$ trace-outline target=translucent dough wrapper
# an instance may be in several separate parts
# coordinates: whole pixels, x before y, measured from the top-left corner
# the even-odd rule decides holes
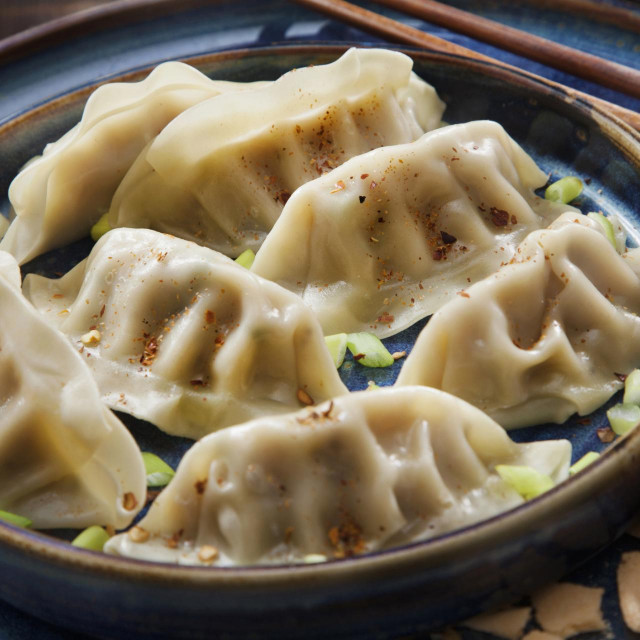
[[[64,245],[88,235],[92,225],[108,210],[117,187],[142,150],[174,117],[195,104],[223,92],[241,90],[258,84],[215,82],[188,65],[177,62],[169,62],[158,66],[145,80],[135,83],[114,83],[101,86],[90,97],[84,110],[81,122],[56,142],[47,145],[42,155],[30,161],[10,185],[9,195],[15,218],[0,247],[14,255],[21,264],[44,252]]]
[[[94,524],[109,525],[119,528],[126,527],[144,504],[146,493],[144,464],[137,445],[122,423],[103,404],[89,370],[65,337],[40,316],[23,297],[20,288],[20,274],[16,261],[8,254],[0,251],[0,508],[29,518],[35,528],[83,528]]]
[[[508,429],[547,422],[563,423],[574,412],[584,415],[596,410],[623,385],[616,374],[628,373],[640,363],[640,269],[637,250],[629,250],[621,256],[604,235],[601,225],[585,216],[566,213],[547,229],[531,233],[519,247],[512,261],[495,274],[471,287],[436,313],[421,333],[397,380],[398,385],[421,384],[450,392],[481,408]]]
[[[412,143],[382,148],[354,158],[335,170],[301,187],[288,201],[281,216],[255,258],[252,271],[299,294],[315,310],[325,333],[372,331],[381,337],[392,335],[434,312],[462,289],[496,271],[500,265],[510,260],[518,244],[531,231],[545,227],[570,206],[552,203],[536,196],[533,190],[545,184],[548,178],[497,122],[479,121],[439,128]]]
[[[520,496],[502,481],[494,469],[496,464],[531,465],[557,482],[567,477],[571,448],[567,440],[519,444],[512,442],[502,428],[480,411],[461,400],[438,390],[405,387],[353,393],[296,413],[274,417],[266,417],[220,431],[197,442],[183,458],[171,483],[158,497],[136,531],[116,536],[107,543],[106,552],[140,559],[185,564],[233,565],[302,562],[311,555],[332,559],[378,550],[432,537],[500,513],[524,502]]]
[[[89,257],[58,281],[30,275],[24,281],[24,292],[49,321],[68,336],[94,374],[104,401],[111,407],[149,421],[171,434],[197,438],[217,429],[264,414],[290,412],[309,402],[317,402],[347,392],[336,370],[314,315],[297,296],[252,274],[248,270],[213,250],[158,232],[141,229],[115,229],[100,238]]]
[[[412,141],[439,125],[444,106],[432,87],[412,73],[412,60],[401,53],[375,49],[352,49],[331,64],[292,70],[267,86],[235,95],[229,93],[207,100],[177,117],[151,142],[132,167],[115,194],[109,215],[110,226],[148,227],[194,241],[234,257],[247,249],[257,250],[279,216],[284,205],[295,189],[356,155],[384,145]]]

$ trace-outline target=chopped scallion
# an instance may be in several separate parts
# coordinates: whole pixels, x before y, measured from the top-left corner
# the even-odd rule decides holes
[[[168,484],[175,474],[175,471],[166,463],[160,458],[154,454],[149,452],[143,452],[142,455],[145,467],[146,473],[147,486],[152,487],[161,487]]]
[[[347,346],[347,333],[340,333],[325,337],[325,342],[337,369],[343,364]]]
[[[247,249],[238,256],[235,260],[235,262],[244,267],[250,269],[255,259],[255,253],[251,249]]]
[[[25,517],[9,512],[0,509],[0,520],[7,522],[20,527],[27,528],[32,525],[32,521]]]
[[[589,218],[597,222],[601,225],[604,232],[605,236],[610,242],[613,246],[613,247],[617,249],[617,245],[616,240],[614,229],[612,223],[604,215],[600,213],[591,212],[587,214]]]
[[[378,337],[370,333],[363,332],[359,333],[352,333],[347,335],[347,345],[354,357],[360,364],[370,367],[386,367],[394,364],[394,359],[390,353],[382,343]]]
[[[532,499],[553,488],[554,484],[553,480],[548,476],[531,467],[522,465],[497,465],[495,469],[505,483],[514,489],[526,500]]]
[[[560,202],[566,204],[575,199],[582,191],[582,183],[579,178],[572,176],[567,176],[549,185],[545,191],[545,199],[555,202]]]
[[[635,369],[626,377],[624,387],[623,403],[626,404],[630,403],[633,404],[640,405],[640,370]]]
[[[109,540],[109,535],[104,528],[96,525],[87,528],[78,535],[71,543],[75,547],[96,551],[102,551],[105,544]]]
[[[322,563],[327,561],[327,557],[322,554],[308,554],[303,557],[303,561],[308,564]]]
[[[108,213],[104,213],[101,217],[92,227],[90,233],[92,240],[96,242],[105,234],[112,229],[111,228],[108,219]]]
[[[628,403],[619,403],[610,408],[607,412],[607,417],[613,431],[618,435],[624,435],[640,423],[640,406]]]
[[[590,451],[583,456],[570,467],[569,471],[570,475],[576,474],[584,469],[601,456],[598,452]]]

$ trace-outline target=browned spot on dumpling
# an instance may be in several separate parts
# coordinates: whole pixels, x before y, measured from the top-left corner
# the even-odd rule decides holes
[[[509,222],[510,216],[508,212],[504,210],[498,209],[495,207],[491,207],[490,211],[492,223],[496,226],[506,226]]]

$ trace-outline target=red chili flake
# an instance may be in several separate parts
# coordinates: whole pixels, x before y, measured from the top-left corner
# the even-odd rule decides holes
[[[440,247],[435,249],[432,253],[432,258],[437,261],[441,260],[446,257],[446,256],[444,248]]]
[[[157,261],[159,262],[163,261],[166,257],[168,252],[164,251],[166,252],[160,253],[159,253],[157,257]]]
[[[353,356],[354,360],[358,361],[359,360],[365,357],[365,354],[363,353],[358,353]]]
[[[334,189],[329,192],[332,194],[338,192],[345,189],[346,188],[344,183],[342,180],[338,180],[335,184],[335,185]]]
[[[282,190],[276,194],[275,200],[280,202],[280,203],[284,205],[288,201],[292,194],[285,190]]]
[[[378,186],[376,182],[374,181],[372,181],[370,185],[370,189],[372,190],[376,188]]]
[[[485,212],[486,210],[483,205],[484,204],[482,204],[478,206],[478,210],[482,212]]]
[[[216,319],[215,312],[211,310],[207,309],[205,312],[205,321],[209,324],[215,323]]]
[[[583,425],[587,425],[591,424],[591,419],[589,418],[582,418],[577,421],[579,425],[580,424]]]
[[[377,318],[377,321],[386,324],[395,322],[394,321],[394,316],[385,312]]]
[[[368,173],[364,173],[359,177],[363,180],[366,179],[369,175]]]
[[[338,526],[332,527],[328,532],[328,538],[336,550],[334,554],[337,557],[353,556],[355,554],[362,553],[365,549],[365,542],[362,533],[362,528],[353,521],[348,521]]]
[[[612,442],[615,438],[615,434],[610,427],[603,427],[596,430],[597,435],[601,442],[608,443]]]
[[[105,311],[106,305],[103,304],[103,305],[100,311],[99,316],[100,317],[102,317]]]
[[[458,239],[456,237],[446,232],[441,230],[440,233],[443,243],[447,245],[455,243]]]
[[[513,225],[517,224],[517,218],[516,216],[512,214],[511,217],[511,222]]]
[[[620,373],[615,373],[614,371],[614,374],[623,384],[628,376],[628,374]]]
[[[221,347],[225,342],[225,340],[224,336],[220,335],[217,335],[215,339],[215,344],[217,347]]]
[[[200,379],[193,379],[195,380],[191,380],[190,383],[192,386],[196,388],[205,386],[205,384],[204,380]]]
[[[179,532],[174,533],[171,537],[167,539],[166,543],[167,547],[174,549],[178,546],[179,540],[184,530],[180,530]]]
[[[498,209],[495,207],[491,207],[490,211],[492,223],[496,226],[506,226],[509,221],[509,214],[507,211]]]
[[[63,295],[61,294],[55,294],[51,297],[55,299],[63,298]]]
[[[143,353],[140,359],[140,363],[145,366],[150,366],[152,363],[157,353],[158,345],[156,337],[150,337],[145,344]]]
[[[456,293],[462,297],[469,298],[470,298],[470,295],[464,291],[462,290],[460,291],[459,291]],[[520,346],[515,343],[515,341],[514,340],[514,344],[516,344],[516,346]]]
[[[334,405],[333,400],[331,400],[329,406],[326,411],[325,410],[322,414],[323,417],[327,418],[331,417],[331,413],[333,409]]]
[[[196,491],[199,495],[203,494],[206,488],[207,484],[207,479],[203,479],[203,480],[196,481],[194,485]]]

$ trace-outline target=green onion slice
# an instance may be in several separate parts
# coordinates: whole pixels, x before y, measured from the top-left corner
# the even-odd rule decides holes
[[[601,225],[604,232],[605,236],[610,242],[617,251],[617,246],[615,234],[613,226],[610,220],[607,219],[604,215],[600,213],[591,212],[587,214],[589,218],[597,222]]]
[[[635,369],[625,378],[623,401],[624,404],[633,404],[640,405],[640,370]]]
[[[593,462],[600,457],[599,453],[593,451],[589,451],[571,466],[569,470],[569,475],[574,475],[583,470]]]
[[[354,357],[360,364],[370,367],[386,367],[394,364],[394,359],[390,353],[382,343],[378,337],[370,333],[363,332],[361,333],[352,333],[347,335],[347,345]]]
[[[582,191],[582,183],[579,178],[572,176],[567,176],[549,185],[545,191],[545,199],[555,202],[560,202],[566,204],[578,197]]]
[[[152,487],[162,487],[168,484],[175,474],[175,471],[165,462],[160,458],[154,454],[149,452],[142,452],[143,461],[145,466],[147,486]]]
[[[95,525],[87,528],[80,533],[71,543],[75,547],[96,551],[102,551],[105,544],[109,540],[109,535],[103,527]]]
[[[342,364],[345,357],[347,345],[347,333],[340,333],[324,337],[325,341],[336,367],[339,368]]]
[[[532,499],[554,487],[554,482],[550,477],[538,471],[532,467],[521,465],[497,465],[495,469],[505,483],[514,489],[526,500]]]
[[[27,528],[32,525],[32,521],[27,518],[4,510],[0,510],[0,519],[4,521],[20,527]]]
[[[251,249],[247,249],[238,256],[235,260],[235,262],[244,267],[250,269],[255,259],[255,253]]]
[[[108,219],[108,213],[104,213],[101,217],[91,228],[90,235],[94,242],[96,242],[105,234],[112,229],[111,228]]]
[[[327,557],[322,554],[308,554],[303,557],[304,563],[309,564],[313,564],[325,562],[327,561]]]
[[[607,417],[613,431],[618,435],[623,435],[635,427],[640,421],[640,408],[638,405],[629,403],[619,403],[610,408],[607,412]]]

